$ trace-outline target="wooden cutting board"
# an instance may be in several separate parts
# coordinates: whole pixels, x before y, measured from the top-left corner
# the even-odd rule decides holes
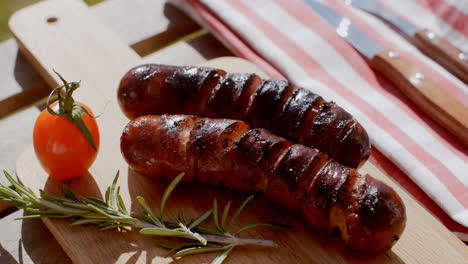
[[[135,198],[136,188],[154,209],[158,207],[161,194],[165,186],[140,176],[129,170],[120,153],[119,140],[123,128],[128,121],[120,111],[116,98],[116,90],[121,77],[128,69],[141,63],[141,58],[115,34],[107,29],[87,8],[83,2],[76,0],[53,0],[42,2],[19,11],[10,19],[10,28],[17,40],[22,51],[51,86],[57,86],[60,82],[51,70],[56,69],[69,81],[82,80],[82,86],[76,93],[76,99],[87,103],[99,115],[98,122],[101,133],[101,147],[97,160],[87,174],[71,183],[71,187],[80,194],[102,199],[105,189],[111,182],[116,172],[120,171],[119,183],[124,201],[131,210],[139,210]],[[381,179],[396,189],[406,204],[408,220],[406,229],[400,240],[392,250],[377,256],[367,256],[346,250],[338,237],[317,234],[301,219],[257,197],[247,207],[240,217],[238,225],[259,221],[274,221],[291,225],[293,230],[283,231],[267,228],[259,228],[245,233],[248,237],[272,239],[280,246],[274,249],[258,248],[235,248],[228,263],[465,263],[468,258],[467,247],[425,210],[403,190],[369,161],[360,171]],[[155,240],[140,236],[135,230],[126,232],[109,231],[100,232],[93,226],[70,227],[67,219],[42,219],[46,225],[73,261],[79,263],[170,263],[172,259],[162,257],[168,252],[157,246]],[[210,207],[215,196],[222,205],[229,200],[233,200],[234,206],[239,205],[246,196],[238,193],[209,187],[208,186],[178,186],[169,201],[168,211],[176,213],[183,207],[188,218],[197,216]],[[41,188],[55,193],[62,183],[49,178],[39,165],[31,146],[20,157],[17,163],[17,174],[21,181],[34,189]],[[262,72],[253,65],[239,58],[220,58],[207,63],[231,72]],[[179,263],[191,263],[210,262],[216,254],[185,257]]]

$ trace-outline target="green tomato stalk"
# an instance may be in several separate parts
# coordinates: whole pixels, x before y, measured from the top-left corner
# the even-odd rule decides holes
[[[80,82],[68,82],[58,73],[54,69],[54,71],[59,77],[63,83],[63,85],[55,88],[50,94],[47,101],[47,108],[48,112],[52,115],[64,117],[75,125],[80,131],[95,151],[97,150],[94,140],[89,130],[85,124],[81,115],[85,114],[94,118],[84,107],[75,102],[72,96],[73,92],[80,86]],[[56,113],[50,106],[50,98],[55,94],[57,94],[59,110]],[[62,88],[65,88],[65,95],[63,98],[60,92]]]

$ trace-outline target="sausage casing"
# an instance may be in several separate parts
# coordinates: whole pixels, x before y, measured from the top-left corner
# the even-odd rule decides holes
[[[125,128],[121,137],[121,152],[132,169],[148,177],[171,179],[181,172],[187,173],[182,182],[191,183],[197,182],[220,186],[247,193],[262,193],[264,197],[285,207],[295,213],[302,213],[307,222],[318,230],[327,231],[338,229],[344,242],[351,248],[367,252],[380,252],[390,249],[399,238],[404,228],[406,220],[405,208],[401,199],[393,189],[368,175],[360,175],[356,170],[342,165],[317,150],[298,144],[294,144],[263,129],[250,129],[246,122],[233,120],[201,118],[189,115],[146,115],[131,121]]]

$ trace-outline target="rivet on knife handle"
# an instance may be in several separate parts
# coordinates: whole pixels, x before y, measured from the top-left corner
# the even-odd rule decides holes
[[[422,51],[435,60],[444,67],[466,83],[468,83],[468,55],[463,52],[452,44],[447,40],[437,35],[433,32],[427,29],[423,29],[416,33],[413,38],[415,45]]]
[[[370,62],[370,66],[375,70],[379,72],[392,81],[397,88],[431,118],[451,132],[454,135],[466,146],[468,146],[468,108],[440,87],[421,71],[407,60],[393,51],[387,49],[375,55]]]

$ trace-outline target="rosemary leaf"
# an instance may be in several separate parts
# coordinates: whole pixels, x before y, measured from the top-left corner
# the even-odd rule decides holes
[[[84,203],[88,203],[93,205],[97,207],[102,210],[107,211],[111,211],[113,210],[108,210],[113,208],[114,207],[110,206],[102,201],[91,197],[85,198],[87,197],[78,196],[82,202],[83,201]]]
[[[4,173],[8,180],[14,187],[17,191],[18,195],[19,193],[24,194],[20,196],[25,196],[31,200],[35,200],[37,198],[35,194],[28,190],[27,189],[24,185],[20,184],[18,181],[14,180],[12,176],[5,170],[3,170]]]
[[[130,214],[131,217],[135,218],[144,222],[153,223],[152,219],[146,216],[142,215],[132,212]]]
[[[32,191],[33,190],[28,187],[26,187],[27,191],[33,196],[37,198],[36,194]]]
[[[234,214],[226,230],[229,231],[234,221],[241,212],[242,210],[245,206],[254,196],[255,195],[252,195],[246,199],[239,207]]]
[[[44,212],[46,211],[39,209],[35,208],[31,208],[27,207],[23,209],[28,212],[33,214],[37,214],[40,215],[42,211],[43,212]]]
[[[221,227],[223,231],[224,233],[226,229],[225,230],[225,225],[226,221],[229,211],[231,203],[231,201],[228,201],[228,202],[225,207],[223,213],[222,218]]]
[[[154,236],[166,236],[171,237],[184,236],[187,234],[185,233],[180,231],[168,229],[166,228],[144,228],[140,230],[139,233],[143,235]]]
[[[185,211],[183,207],[181,210],[180,217],[180,222],[181,222],[185,225],[187,222],[185,215]]]
[[[88,207],[92,209],[96,212],[110,219],[112,219],[112,216],[108,214],[102,210],[100,209],[96,206],[92,204],[88,204]]]
[[[108,220],[98,219],[80,219],[76,220],[69,224],[72,226],[76,226],[86,224],[94,224],[102,222]]]
[[[116,194],[116,187],[117,181],[119,177],[119,171],[118,171],[110,187],[110,193],[109,191],[110,200],[108,204],[111,206],[109,207],[115,208]]]
[[[23,219],[36,218],[40,217],[40,218],[44,217],[59,218],[68,218],[72,217],[70,215],[56,214],[41,214],[39,215],[30,215],[16,218],[14,218],[19,220]]]
[[[184,246],[185,245],[187,245],[185,244],[171,244],[159,242],[156,242],[156,244],[162,247],[169,249],[180,248]],[[188,246],[189,245],[199,245],[197,244],[191,243],[187,243]]]
[[[215,258],[211,264],[220,264],[224,262],[224,261],[229,255],[233,248],[233,246],[231,246],[222,253]]]
[[[130,227],[130,225],[126,224],[117,223],[115,224],[110,224],[104,227],[100,228],[100,231],[105,231],[111,229],[119,228],[124,227]]]
[[[71,189],[70,191],[68,184],[63,184],[62,189],[63,194],[64,192],[65,197],[77,202],[81,202],[80,200],[75,194]]]
[[[209,217],[213,211],[213,209],[209,209],[203,214],[199,217],[197,218],[191,223],[190,224],[188,228],[191,229],[192,229],[198,226],[199,225]]]
[[[189,255],[204,253],[219,251],[223,250],[224,248],[225,247],[213,246],[200,246],[196,247],[186,248],[179,251],[171,257],[176,258],[181,257]]]
[[[213,202],[213,218],[215,225],[220,232],[223,233],[224,231],[219,224],[218,216],[218,212],[217,199],[215,198]]]
[[[185,248],[197,246],[200,245],[197,243],[187,243],[183,244],[177,245],[172,245],[172,248],[166,247],[170,249],[164,257],[170,257],[172,256],[178,251]]]
[[[137,196],[136,198],[138,202],[142,208],[147,214],[151,220],[154,224],[160,226],[164,226],[162,222],[162,219],[160,219],[155,215],[154,211],[150,208],[145,199],[141,196]]]
[[[122,197],[118,192],[117,196],[118,202],[117,202],[119,210],[119,211],[125,215],[128,215],[128,212],[122,198]]]
[[[66,201],[63,201],[62,205],[69,207],[77,208],[78,209],[89,210],[89,207],[87,205],[75,202],[69,202],[65,200]]]
[[[105,203],[108,204],[109,204],[110,198],[110,188],[109,186],[106,190],[105,195]]]
[[[65,202],[71,200],[63,197],[51,194],[44,192],[46,191],[40,190],[39,189],[40,195],[40,197],[46,200],[51,200],[59,202]]]
[[[224,236],[224,233],[217,231],[205,228],[198,226],[194,229],[194,230],[199,233],[206,234],[222,236]]]
[[[59,212],[62,212],[67,214],[76,215],[86,214],[87,212],[87,211],[75,209],[73,208],[68,208],[62,205],[52,201],[45,200],[41,200],[40,199],[39,204],[53,210],[55,210]]]
[[[5,198],[1,198],[3,199],[10,198],[14,197],[19,199],[21,196],[15,191],[9,188],[2,184],[0,184],[0,193],[5,194],[1,196]]]
[[[161,200],[160,209],[160,216],[161,222],[163,218],[163,214],[165,207],[166,203],[170,195],[174,189],[183,177],[184,177],[185,173],[180,173],[179,175],[175,177],[172,181],[166,188],[164,192]]]
[[[15,218],[15,220],[32,219],[35,218],[40,218],[43,216],[39,215],[27,215],[29,216],[26,216]]]
[[[276,223],[264,222],[258,222],[260,223],[255,223],[246,225],[238,229],[234,234],[235,235],[236,235],[244,231],[255,227],[262,226],[268,226],[283,229],[289,229],[292,227],[285,225],[281,225]]]

